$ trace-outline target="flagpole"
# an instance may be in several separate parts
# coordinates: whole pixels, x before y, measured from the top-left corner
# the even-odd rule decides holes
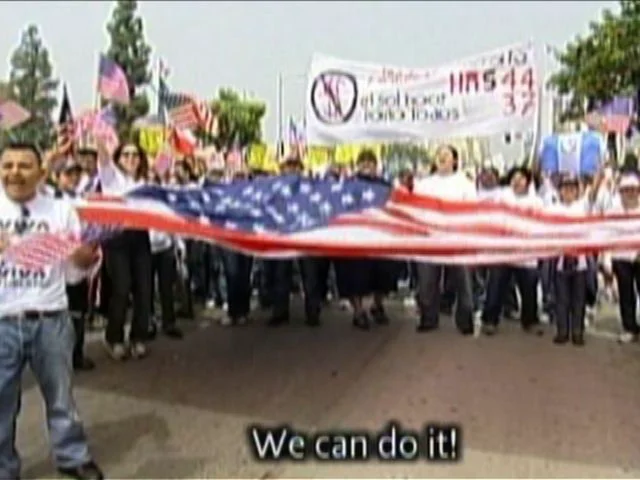
[[[98,68],[96,71],[95,85],[93,101],[93,111],[99,111],[101,96],[99,91],[100,75],[100,53],[98,53]]]
[[[546,72],[543,72],[541,83],[538,79],[538,86],[536,94],[538,99],[538,103],[536,111],[534,113],[534,122],[532,134],[531,143],[529,154],[529,167],[534,166],[534,161],[537,151],[537,146],[540,140],[541,126],[542,97],[544,92],[544,87]],[[526,156],[524,137],[522,140],[523,149],[522,153]],[[535,52],[535,41],[530,39],[530,44],[533,45]]]
[[[277,77],[277,103],[276,107],[277,111],[276,115],[277,117],[277,133],[276,154],[276,158],[280,161],[282,154],[281,150],[281,146],[283,139],[283,95],[283,74],[279,73]]]

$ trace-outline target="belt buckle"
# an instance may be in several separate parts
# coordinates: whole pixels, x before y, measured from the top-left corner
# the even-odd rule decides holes
[[[33,321],[41,320],[44,316],[42,312],[34,311],[24,311],[19,316],[20,320]]]

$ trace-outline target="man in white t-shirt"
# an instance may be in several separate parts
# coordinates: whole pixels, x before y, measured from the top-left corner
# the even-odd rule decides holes
[[[47,425],[57,467],[63,475],[78,479],[100,479],[105,477],[91,457],[83,428],[72,395],[72,353],[74,345],[74,329],[68,310],[68,301],[66,291],[66,275],[71,269],[88,270],[97,259],[95,246],[88,245],[78,248],[70,258],[68,264],[39,268],[25,268],[0,258],[0,368],[0,478],[15,479],[20,477],[20,459],[15,449],[16,421],[20,406],[22,370],[28,363],[40,386],[46,406]],[[58,231],[80,236],[80,221],[74,208],[68,200],[55,199],[38,192],[43,173],[42,160],[36,148],[28,144],[17,144],[6,147],[0,155],[0,179],[4,190],[0,194],[0,254],[22,235]]]

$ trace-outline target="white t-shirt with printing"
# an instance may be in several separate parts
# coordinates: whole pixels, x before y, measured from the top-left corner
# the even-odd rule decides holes
[[[29,269],[17,266],[0,258],[0,317],[19,314],[25,311],[55,311],[68,309],[66,290],[67,273],[70,266],[64,263],[55,266],[36,269]],[[77,212],[71,202],[65,199],[55,199],[39,193],[36,197],[25,205],[28,214],[23,235],[48,232],[63,232],[74,235],[80,235],[81,225]],[[23,217],[21,206],[13,202],[2,192],[0,196],[0,231],[11,236],[17,235],[16,228]]]

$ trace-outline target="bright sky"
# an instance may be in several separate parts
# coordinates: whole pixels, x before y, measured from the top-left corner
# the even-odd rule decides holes
[[[139,3],[148,41],[153,48],[153,59],[164,58],[171,71],[169,83],[173,89],[192,93],[202,98],[213,97],[220,86],[230,86],[266,101],[268,109],[265,125],[266,140],[274,141],[276,133],[277,76],[284,74],[284,114],[300,118],[304,107],[305,75],[312,54],[318,52],[348,59],[403,66],[427,66],[450,61],[529,39],[539,42],[561,46],[577,33],[586,31],[589,20],[597,19],[603,8],[615,8],[616,3],[599,1],[539,2],[400,2],[194,2],[147,1]],[[91,105],[97,65],[97,52],[107,49],[108,41],[105,25],[113,6],[113,2],[45,2],[0,2],[0,51],[8,58],[19,41],[20,31],[30,23],[37,23],[53,58],[55,74],[69,85],[72,104],[76,110]]]

